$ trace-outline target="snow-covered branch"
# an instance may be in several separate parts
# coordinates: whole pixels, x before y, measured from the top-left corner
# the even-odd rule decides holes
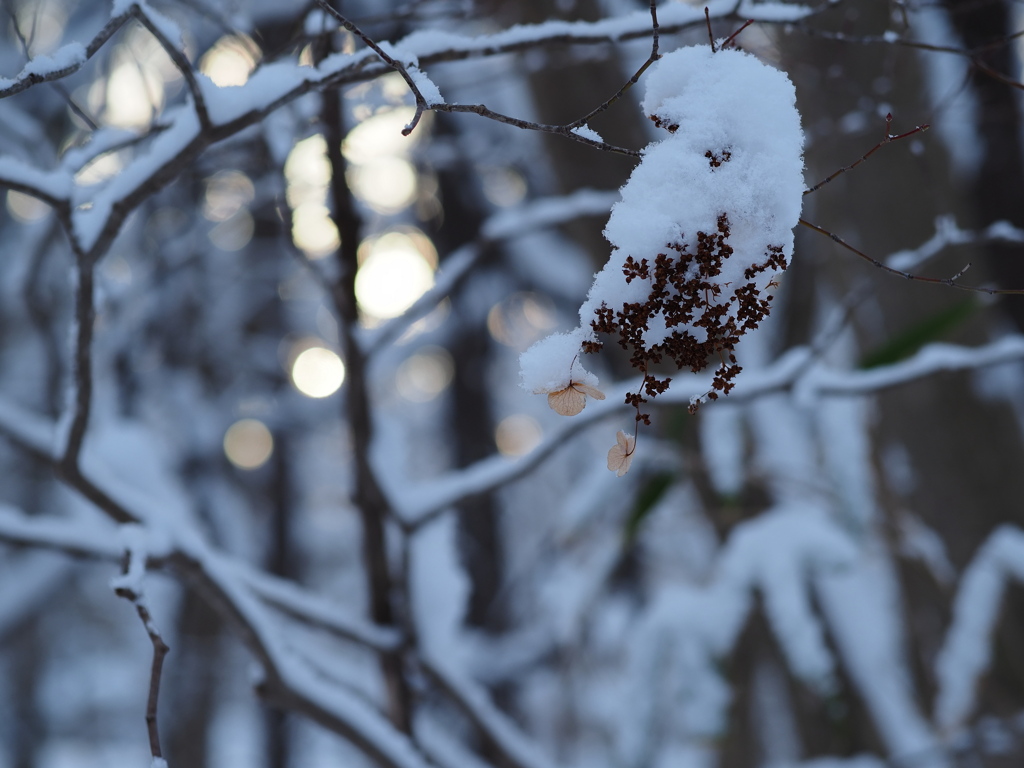
[[[869,396],[893,387],[903,385],[943,372],[976,369],[1024,359],[1024,337],[1010,336],[976,348],[939,343],[929,344],[906,360],[866,370],[835,369],[815,360],[813,350],[805,347],[793,348],[768,367],[744,371],[726,401],[731,403],[748,402],[779,392],[792,391],[798,399]],[[629,413],[622,399],[624,394],[637,389],[639,381],[618,382],[608,387],[608,400],[591,403],[580,415],[559,423],[532,452],[514,459],[493,456],[418,487],[392,490],[405,526],[418,527],[464,499],[492,491],[524,476],[565,445],[569,438],[601,421]],[[691,400],[707,391],[712,382],[709,375],[683,375],[674,378],[669,388],[658,400],[659,405],[689,406]]]
[[[1014,526],[1004,525],[991,534],[963,573],[953,603],[953,616],[942,647],[936,659],[937,694],[935,702],[935,718],[939,727],[948,734],[965,724],[975,708],[977,686],[991,663],[993,652],[993,638],[1008,584],[1012,582],[1024,583],[1024,532]]]

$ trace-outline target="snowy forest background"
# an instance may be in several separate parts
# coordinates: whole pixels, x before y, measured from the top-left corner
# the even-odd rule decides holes
[[[638,378],[614,353],[594,363],[609,398],[566,420],[519,386],[518,355],[540,337],[569,326],[609,248],[600,231],[637,158],[483,116],[428,109],[407,137],[415,105],[403,76],[314,4],[291,2],[5,0],[0,60],[0,434],[0,767],[83,768],[167,763],[174,768],[372,765],[407,768],[1016,766],[1024,754],[1024,471],[1024,298],[899,279],[804,226],[769,322],[738,347],[744,369],[730,398],[686,412],[709,378],[682,372],[658,403],[629,473],[619,479],[604,466],[616,429],[633,429],[633,412],[620,397]],[[887,135],[932,126],[880,149],[805,199],[803,218],[893,269],[988,289],[1024,289],[1024,159],[1020,115],[1020,5],[1000,0],[786,3],[712,0],[709,21],[719,40],[754,18],[736,42],[793,79],[804,128],[807,186],[855,162]],[[641,0],[347,0],[334,6],[414,74],[422,90],[536,124],[565,127],[612,97],[651,54],[651,9]],[[636,150],[660,136],[638,107],[644,80],[587,124],[609,144]],[[709,41],[703,7],[659,2],[661,52]],[[170,646],[159,681],[158,734],[145,720],[158,638]]]

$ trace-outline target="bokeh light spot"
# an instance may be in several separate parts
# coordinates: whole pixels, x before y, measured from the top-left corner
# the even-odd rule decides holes
[[[254,69],[259,58],[259,49],[252,39],[244,35],[233,34],[223,37],[214,44],[201,59],[199,69],[205,74],[219,87],[236,86],[244,85]]]
[[[242,208],[252,202],[255,196],[255,187],[250,178],[240,171],[231,170],[218,172],[206,180],[206,189],[204,197],[203,214],[208,221],[222,222],[231,218]]]
[[[323,398],[329,396],[338,390],[344,381],[345,373],[344,363],[336,353],[324,347],[314,346],[306,349],[295,358],[291,368],[291,375],[293,383],[302,394],[312,398]]]
[[[329,211],[325,205],[307,202],[302,204],[293,211],[292,236],[294,244],[312,258],[319,259],[335,251],[340,246],[340,239],[337,228],[330,216]]]
[[[495,430],[495,442],[500,454],[511,456],[517,456],[525,454],[532,450],[540,443],[543,436],[543,432],[538,422],[530,416],[523,414],[514,414],[500,421]]]
[[[554,306],[550,299],[542,294],[527,292],[516,292],[492,307],[487,316],[487,327],[493,338],[503,344],[523,351],[535,341],[555,327],[556,321]]]
[[[11,216],[16,220],[22,223],[30,223],[45,217],[51,210],[47,204],[34,197],[10,189],[6,196],[6,207]]]
[[[389,233],[377,239],[367,248],[362,249],[364,256],[355,281],[356,296],[363,311],[374,319],[384,319],[396,317],[404,312],[425,292],[431,288],[434,282],[434,271],[429,260],[432,254],[436,260],[436,253],[432,249],[425,255],[422,249],[423,244],[410,236],[400,233]]]
[[[454,368],[451,356],[444,348],[430,346],[423,348],[405,360],[399,367],[396,373],[396,388],[400,396],[412,402],[427,402],[435,398],[448,387],[452,380]]]
[[[273,453],[273,438],[268,428],[261,422],[255,419],[243,419],[232,424],[225,434],[223,442],[223,448],[226,456],[233,465],[241,469],[252,470],[264,465]]]
[[[414,168],[407,160],[397,157],[380,157],[371,160],[364,164],[353,166],[347,175],[351,187],[356,196],[376,211],[385,214],[391,214],[399,212],[414,200],[416,189],[416,176]]]

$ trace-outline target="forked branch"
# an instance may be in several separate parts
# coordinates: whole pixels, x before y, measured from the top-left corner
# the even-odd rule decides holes
[[[606,110],[626,93],[652,64],[660,58],[659,47],[660,31],[655,0],[650,0],[650,11],[652,26],[652,49],[648,58],[625,84],[614,94],[584,116],[566,124],[555,125],[543,124],[506,115],[495,111],[482,104],[453,104],[429,101],[409,72],[408,67],[386,51],[357,26],[332,7],[326,0],[316,0],[317,4],[347,30],[358,36],[369,47],[389,66],[401,75],[409,87],[415,102],[415,113],[409,124],[403,128],[402,135],[409,135],[416,127],[425,111],[456,113],[473,113],[492,120],[524,129],[557,134],[577,142],[602,150],[634,157],[640,157],[640,151],[616,146],[580,133],[579,129],[585,127],[590,119]]]
[[[858,159],[848,166],[842,167],[814,186],[804,191],[804,195],[811,194],[827,184],[842,174],[851,170],[867,160],[873,154],[883,146],[925,131],[931,127],[927,124],[920,125],[911,130],[895,135],[891,133],[892,113],[887,113],[886,118],[886,128],[885,137]]]

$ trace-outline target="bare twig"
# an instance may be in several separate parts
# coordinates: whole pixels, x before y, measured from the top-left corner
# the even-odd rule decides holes
[[[140,581],[133,577],[133,571],[138,570],[140,579],[145,570],[145,556],[131,550],[125,553],[122,578],[115,581],[115,594],[127,600],[133,604],[153,646],[153,653],[145,717],[152,758],[162,758],[158,722],[158,703],[164,658],[170,650],[157,629],[142,593]],[[136,557],[141,557],[144,562],[138,563],[132,562]]]
[[[571,129],[585,125],[595,116],[606,110],[620,99],[632,86],[636,84],[645,71],[656,61],[661,58],[659,51],[660,38],[659,33],[659,24],[657,14],[656,0],[650,0],[650,11],[652,22],[652,48],[649,57],[625,84],[611,97],[587,114],[566,126]]]
[[[749,26],[754,23],[754,19],[748,19],[745,23],[729,36],[723,43],[721,47],[723,50],[732,44],[734,44],[737,37],[741,33]]]
[[[1024,84],[1011,78],[986,64],[982,59],[982,55],[1005,46],[1024,35],[1024,29],[971,49],[928,43],[901,37],[893,33],[888,33],[881,35],[851,35],[846,33],[815,29],[799,23],[793,27],[806,35],[834,41],[862,45],[889,45],[925,51],[955,55],[968,59],[975,68],[996,80],[1017,89],[1024,89]]]
[[[804,226],[826,236],[847,250],[855,254],[879,269],[911,281],[942,285],[966,291],[991,295],[1024,295],[1024,289],[999,289],[980,286],[968,286],[956,281],[970,268],[970,263],[964,267],[953,276],[948,278],[927,277],[914,274],[892,267],[868,255],[846,242],[838,235],[800,218],[799,223]]]
[[[829,176],[814,186],[804,191],[804,195],[811,194],[827,184],[843,173],[851,170],[867,160],[871,155],[883,146],[925,131],[931,127],[927,124],[920,125],[909,131],[896,135],[890,134],[892,116],[890,112],[886,117],[886,130],[884,138],[853,163],[837,170]]]
[[[454,113],[473,113],[503,123],[524,129],[557,134],[574,141],[602,150],[634,157],[641,157],[640,151],[615,146],[602,141],[591,139],[574,132],[569,125],[547,125],[508,116],[494,111],[481,104],[474,105],[456,104],[437,104],[430,107],[435,111]]]

